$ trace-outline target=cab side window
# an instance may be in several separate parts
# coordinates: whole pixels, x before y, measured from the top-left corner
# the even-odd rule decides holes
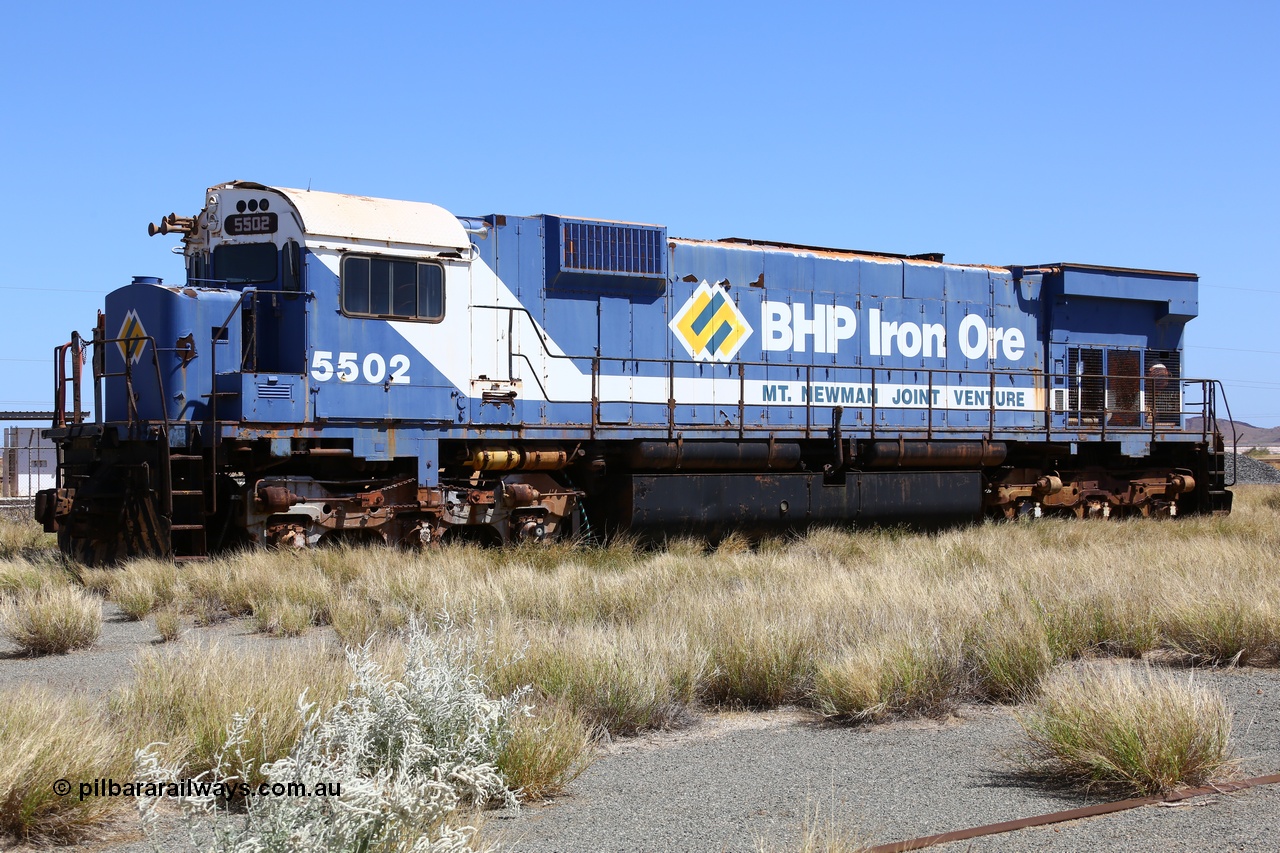
[[[343,258],[341,270],[341,301],[343,310],[347,315],[439,322],[444,316],[444,270],[440,264],[407,259],[347,255]]]

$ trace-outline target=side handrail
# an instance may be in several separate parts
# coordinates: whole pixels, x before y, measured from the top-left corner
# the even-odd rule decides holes
[[[71,341],[55,347],[55,378],[54,413],[52,427],[65,427],[69,423],[66,408],[66,397],[68,384],[72,385],[74,409],[70,418],[71,423],[77,424],[83,421],[80,389],[81,385],[83,350],[81,343],[81,337],[78,332],[72,332]],[[74,354],[70,379],[66,376],[66,357],[69,352]]]
[[[1234,426],[1235,422],[1230,410],[1229,403],[1223,382],[1216,380],[1210,380],[1206,390],[1213,394],[1214,401],[1213,414],[1214,433],[1218,438],[1222,435],[1217,425],[1216,408],[1216,401],[1217,393],[1212,390],[1216,387],[1221,393],[1223,404],[1226,409],[1228,421],[1232,424],[1232,477],[1230,483],[1224,483],[1224,486],[1233,486],[1237,484],[1238,476],[1238,434]]]
[[[935,423],[932,394],[939,380],[945,386],[948,377],[972,376],[985,378],[987,419],[984,430],[990,438],[995,433],[995,395],[1000,375],[1018,378],[1029,376],[1044,383],[1042,389],[1036,384],[1029,390],[1043,390],[1044,408],[1035,412],[1043,417],[1043,424],[1029,428],[1052,436],[1054,415],[1076,416],[1079,421],[1089,418],[1095,422],[1072,424],[1073,430],[1107,434],[1149,433],[1154,440],[1161,433],[1182,431],[1182,417],[1186,411],[1179,391],[1177,408],[1163,410],[1151,377],[1122,374],[1031,373],[1014,369],[971,369],[925,368],[927,397],[925,434],[951,431]],[[528,379],[537,385],[543,399],[553,403],[579,402],[552,398],[532,358],[512,346],[516,314],[524,314],[545,359],[590,363],[592,423],[596,426],[598,405],[608,402],[626,403],[634,400],[610,400],[600,395],[602,364],[615,363],[658,366],[654,376],[665,376],[670,390],[673,386],[677,360],[665,358],[638,358],[631,356],[576,355],[552,351],[548,339],[527,307],[489,304],[472,306],[479,309],[507,312],[508,378],[513,378],[517,359],[528,367]],[[870,381],[870,431],[874,437],[879,409],[876,390],[883,373],[913,369],[859,365],[834,366],[835,370],[857,374],[857,381]],[[1108,399],[1116,389],[1114,379],[1136,384],[1134,405],[1117,409],[1109,406]],[[1085,380],[1099,380],[1100,406],[1095,410],[1084,410],[1081,384]],[[739,361],[739,409],[745,419],[745,371],[751,367],[778,367],[779,363]],[[796,403],[806,408],[806,433],[813,429],[812,408],[821,407],[807,401]],[[1065,390],[1069,396],[1064,409],[1054,409],[1052,394]],[[1212,381],[1169,376],[1168,382],[1184,385]],[[812,385],[812,370],[819,365],[790,365],[804,370],[805,381]],[[1071,388],[1057,389],[1056,379],[1074,380],[1074,396]],[[1133,423],[1118,423],[1113,416],[1124,413],[1132,416]],[[673,413],[668,418],[669,430],[674,429]],[[668,393],[669,411],[676,402]],[[745,422],[740,422],[739,431],[745,430]]]
[[[210,459],[216,473],[220,438],[220,427],[217,414],[219,394],[218,385],[217,358],[218,343],[228,332],[231,322],[243,306],[245,295],[258,293],[254,288],[245,288],[240,294],[231,310],[221,325],[211,331],[209,346],[210,356],[210,383],[209,404],[210,426]],[[211,514],[210,506],[215,511],[218,504],[217,486],[218,478],[215,473],[208,484],[209,497],[205,505],[206,514]]]

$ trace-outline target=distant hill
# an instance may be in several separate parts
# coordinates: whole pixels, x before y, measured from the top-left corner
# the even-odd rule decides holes
[[[1226,443],[1230,445],[1233,428],[1237,435],[1236,442],[1241,451],[1254,447],[1280,446],[1280,427],[1267,428],[1257,427],[1242,421],[1235,422],[1225,419],[1219,419],[1218,424]],[[1187,419],[1187,428],[1191,431],[1195,431],[1201,428],[1201,418],[1195,417]]]

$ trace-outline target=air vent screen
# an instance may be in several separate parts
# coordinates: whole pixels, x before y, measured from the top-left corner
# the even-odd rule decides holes
[[[660,293],[666,284],[668,254],[666,232],[663,227],[611,222],[546,217],[547,261],[547,281],[550,290],[585,293],[608,292]]]
[[[292,396],[292,385],[280,385],[264,384],[260,383],[258,386],[258,397],[261,399],[268,399],[291,400]]]
[[[563,270],[575,272],[602,272],[644,275],[663,275],[663,232],[657,229],[632,226],[595,224],[583,222],[562,222]]]

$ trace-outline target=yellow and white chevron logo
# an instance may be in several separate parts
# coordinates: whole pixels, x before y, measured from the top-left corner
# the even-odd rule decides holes
[[[136,310],[131,309],[127,314],[117,335],[117,345],[125,361],[137,364],[140,360],[147,341],[146,332]]]
[[[753,330],[723,287],[709,284],[704,280],[678,311],[669,326],[691,357],[698,361],[730,361],[738,352]]]

